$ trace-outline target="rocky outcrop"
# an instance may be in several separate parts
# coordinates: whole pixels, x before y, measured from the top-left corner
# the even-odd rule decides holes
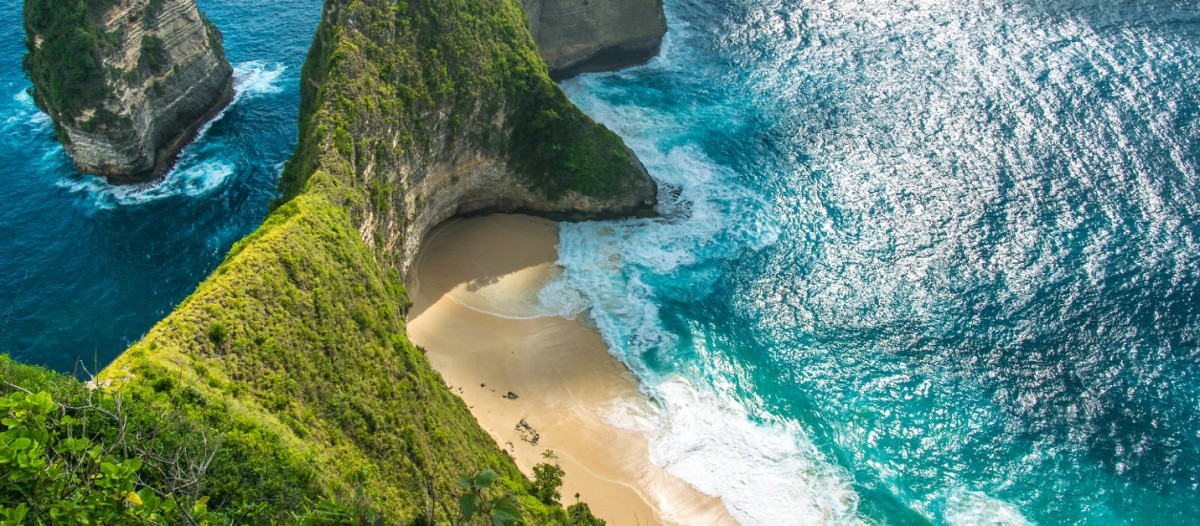
[[[155,392],[204,409],[184,409],[229,431],[207,476],[220,480],[210,502],[238,509],[238,521],[259,524],[293,520],[299,505],[331,498],[364,514],[350,522],[389,524],[450,524],[460,522],[460,479],[488,468],[499,474],[496,485],[521,504],[526,524],[568,524],[567,512],[528,494],[529,485],[512,461],[480,426],[404,333],[408,302],[402,278],[428,229],[453,215],[522,210],[555,217],[581,219],[653,213],[657,187],[618,136],[581,113],[550,79],[529,34],[517,0],[328,0],[303,71],[299,143],[281,178],[281,196],[258,230],[233,246],[224,263],[168,317],[102,373],[127,392]],[[227,407],[233,421],[220,419]]]
[[[185,144],[193,138],[199,127],[232,100],[232,69],[224,54],[220,33],[198,10],[193,0],[28,0],[25,9],[28,51],[25,66],[34,84],[34,101],[53,118],[57,135],[80,171],[105,176],[116,182],[134,182],[152,179],[169,167]]]
[[[657,54],[662,39],[667,29],[661,0],[524,0],[524,10],[528,19],[530,31],[553,78],[557,80],[568,78],[582,72],[607,71],[646,62]]]
[[[653,214],[658,189],[636,157],[615,134],[579,111],[550,79],[525,28],[519,5],[511,0],[478,0],[467,3],[476,9],[455,8],[437,0],[413,0],[394,8],[387,0],[329,1],[304,70],[302,99],[301,145],[289,164],[281,184],[285,200],[316,184],[326,185],[348,211],[363,239],[403,273],[408,270],[427,231],[451,217],[475,214],[522,212],[558,219],[582,220]]]

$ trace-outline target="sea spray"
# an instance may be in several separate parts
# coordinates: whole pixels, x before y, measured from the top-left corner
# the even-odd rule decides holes
[[[648,112],[611,111],[588,94],[589,81],[585,78],[567,85],[571,97],[594,117],[624,132],[627,141],[662,185],[660,218],[597,223],[562,224],[559,261],[566,270],[563,279],[584,299],[593,320],[613,352],[638,373],[645,391],[656,403],[657,416],[651,418],[643,411],[613,410],[614,423],[645,433],[650,440],[653,461],[705,492],[721,497],[735,517],[747,524],[831,524],[856,522],[857,495],[850,486],[848,475],[814,446],[804,431],[788,419],[762,420],[763,411],[746,409],[747,402],[736,390],[711,390],[739,373],[739,364],[727,363],[717,367],[684,367],[678,372],[661,376],[662,363],[704,363],[704,351],[664,327],[659,305],[662,296],[704,298],[718,283],[721,273],[695,266],[703,260],[735,259],[744,251],[756,251],[773,244],[779,235],[770,205],[737,183],[729,171],[715,163],[696,147],[655,144],[655,139],[686,129],[686,118]]]
[[[282,64],[266,64],[258,61],[237,64],[234,69],[234,101],[198,130],[196,139],[184,149],[176,166],[161,179],[153,182],[128,185],[115,185],[100,177],[84,174],[70,174],[56,183],[57,187],[84,196],[96,210],[112,210],[118,207],[137,206],[177,197],[203,197],[220,188],[235,173],[235,166],[222,159],[222,151],[228,147],[223,139],[208,140],[208,131],[240,104],[249,103],[254,98],[281,93],[281,76],[288,69]]]
[[[661,413],[649,434],[657,460],[697,486],[718,493],[747,524],[778,523],[752,496],[770,492],[767,476],[679,469],[688,463],[661,450],[701,451],[698,431],[669,435],[678,415],[696,405],[787,435],[802,458],[835,474],[832,481],[829,500],[801,499],[791,509],[809,520],[845,512],[875,522],[1098,524],[1185,522],[1199,511],[1200,419],[1196,415],[1199,282],[1197,268],[1200,108],[1193,80],[1200,71],[1200,9],[1194,3],[1158,2],[1133,11],[1109,2],[1035,4],[731,1],[668,3],[671,30],[662,56],[644,67],[572,80],[563,86],[575,102],[626,138],[663,186],[662,219],[562,226],[561,262],[612,350],[635,370]],[[720,442],[730,459],[753,449],[754,440]],[[707,431],[737,427],[701,418],[679,418]],[[743,476],[750,493],[718,488]],[[761,465],[780,464],[764,453]],[[856,497],[837,498],[848,487]]]

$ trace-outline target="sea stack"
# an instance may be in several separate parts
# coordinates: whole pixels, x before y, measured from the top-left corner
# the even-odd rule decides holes
[[[32,93],[36,104],[53,118],[56,134],[80,171],[104,176],[117,183],[143,182],[157,177],[171,165],[184,145],[193,138],[199,127],[222,109],[232,98],[232,69],[223,52],[221,32],[199,11],[193,0],[27,0],[23,8],[28,52],[23,65],[34,86]]]
[[[538,46],[552,78],[562,80],[584,72],[607,71],[644,63],[656,55],[667,28],[661,0],[524,0],[523,7],[529,23],[530,32]]]

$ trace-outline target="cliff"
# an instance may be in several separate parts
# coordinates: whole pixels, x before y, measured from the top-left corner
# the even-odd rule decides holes
[[[661,0],[524,0],[524,10],[527,16],[531,33],[537,44],[553,78],[561,80],[585,72],[606,71],[644,63],[656,55],[667,28]]]
[[[550,79],[517,9],[506,0],[454,0],[443,2],[420,0],[392,6],[377,2],[329,2],[303,71],[301,143],[285,170],[281,187],[285,199],[309,189],[337,195],[363,239],[392,267],[405,274],[427,230],[452,216],[499,212],[521,212],[561,219],[591,219],[653,213],[657,188],[640,163],[617,136],[579,111]]]
[[[220,33],[198,10],[194,0],[26,0],[24,11],[28,53],[23,64],[34,85],[33,95],[37,105],[54,119],[56,134],[80,171],[106,176],[119,183],[152,179],[168,168],[184,145],[193,137],[197,129],[230,101],[232,94],[232,69],[224,55]]]
[[[402,278],[428,229],[454,215],[518,210],[571,220],[651,213],[657,189],[638,161],[615,134],[581,114],[550,79],[515,0],[328,0],[302,75],[300,140],[280,182],[281,196],[260,228],[233,247],[223,264],[168,316],[103,372],[102,378],[134,396],[137,404],[174,408],[222,441],[221,458],[209,465],[202,494],[211,496],[210,507],[235,510],[239,503],[260,503],[251,523],[282,516],[314,496],[330,495],[389,524],[457,522],[459,479],[489,468],[500,474],[497,485],[517,500],[527,523],[567,523],[564,510],[533,497],[533,487],[477,423],[405,334],[407,299]]]

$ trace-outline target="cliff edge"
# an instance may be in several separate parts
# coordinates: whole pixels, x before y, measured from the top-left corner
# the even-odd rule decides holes
[[[221,33],[198,10],[194,0],[27,0],[24,7],[27,53],[23,65],[34,86],[33,97],[38,106],[53,118],[56,134],[80,171],[105,176],[116,182],[136,182],[152,179],[168,168],[184,145],[194,136],[198,128],[232,99],[232,69],[224,54]]]
[[[667,28],[661,0],[524,0],[524,10],[528,19],[530,31],[539,48],[553,79],[560,80],[585,72],[607,71],[623,67],[645,63],[656,55]]]
[[[336,194],[364,239],[391,266],[405,275],[427,231],[450,217],[489,213],[525,213],[557,219],[579,220],[653,214],[658,189],[639,161],[618,136],[577,109],[549,77],[517,6],[508,0],[416,0],[396,5],[378,1],[359,2],[329,1],[302,74],[301,141],[280,182],[284,200],[307,191]],[[487,5],[488,13],[474,10]]]
[[[423,236],[438,223],[456,215],[522,211],[557,218],[586,219],[654,213],[657,186],[620,138],[579,111],[550,79],[516,0],[328,0],[303,70],[299,144],[285,167],[278,200],[260,228],[232,248],[225,261],[177,309],[101,373],[116,387],[222,424],[206,428],[221,438],[223,462],[209,465],[201,495],[211,496],[210,506],[231,509],[244,502],[261,503],[243,522],[264,523],[325,494],[383,524],[443,524],[460,522],[459,479],[490,468],[500,475],[497,484],[517,501],[525,524],[568,524],[567,512],[552,499],[539,498],[508,455],[493,442],[405,334],[408,300],[403,281]]]

